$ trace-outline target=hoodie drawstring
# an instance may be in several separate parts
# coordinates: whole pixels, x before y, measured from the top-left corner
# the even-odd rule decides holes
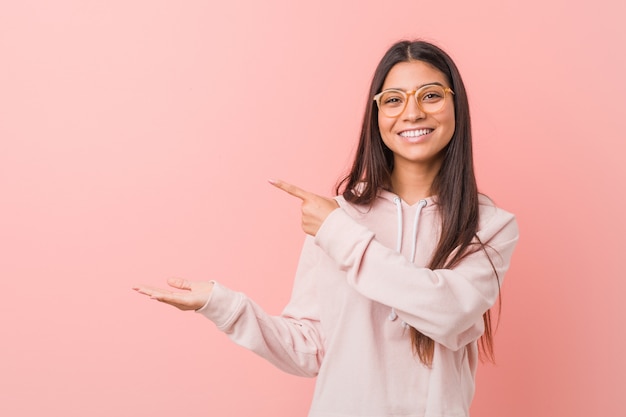
[[[396,196],[393,200],[396,206],[397,212],[397,235],[396,252],[400,252],[402,244],[403,217],[402,212],[401,199]]]
[[[419,222],[421,211],[427,204],[426,200],[423,199],[419,201],[416,214],[414,220],[412,240],[412,244],[411,261],[413,263],[415,259],[416,254],[417,236]]]
[[[427,204],[427,200],[423,199],[418,202],[417,211],[415,215],[413,226],[411,256],[410,260],[413,264],[416,255],[417,235],[421,211]],[[400,253],[402,246],[403,230],[402,207],[400,197],[396,196],[393,200],[397,210],[397,236],[396,251]],[[393,321],[398,317],[394,307],[392,307],[391,312],[388,317],[389,321]],[[406,327],[407,325],[403,320],[402,325]]]

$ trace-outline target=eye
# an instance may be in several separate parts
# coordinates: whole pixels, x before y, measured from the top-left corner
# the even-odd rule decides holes
[[[384,93],[381,97],[381,101],[380,99],[382,105],[391,107],[400,106],[404,104],[405,98],[401,93],[394,91]]]
[[[422,102],[429,103],[436,102],[443,99],[445,92],[440,88],[430,88],[420,92],[419,95],[419,100]]]
[[[432,92],[425,95],[423,96],[424,100],[431,100],[439,98],[443,97],[442,96],[436,93],[432,93]]]

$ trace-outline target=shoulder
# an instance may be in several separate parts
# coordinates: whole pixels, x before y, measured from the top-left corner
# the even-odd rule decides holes
[[[479,228],[478,233],[481,239],[490,240],[496,236],[500,239],[511,240],[517,240],[519,233],[518,224],[514,214],[502,208],[497,206],[493,200],[483,194],[479,194]]]
[[[348,201],[341,195],[334,197],[335,200],[341,209],[347,213],[351,217],[356,219],[360,218],[365,215],[368,211],[368,206],[357,205],[353,203]]]
[[[376,217],[381,216],[387,216],[391,212],[395,217],[396,207],[392,197],[396,196],[384,190],[380,190],[375,199],[370,204],[358,204],[347,200],[341,195],[334,197],[340,208],[344,210],[351,217],[355,219]]]

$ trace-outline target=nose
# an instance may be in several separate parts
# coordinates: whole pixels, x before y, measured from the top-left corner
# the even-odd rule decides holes
[[[425,117],[425,114],[422,109],[418,106],[417,102],[417,98],[415,94],[411,94],[408,100],[405,108],[401,116],[406,120],[418,120]]]

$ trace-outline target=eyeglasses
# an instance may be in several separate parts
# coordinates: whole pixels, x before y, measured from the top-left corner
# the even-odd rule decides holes
[[[410,95],[414,96],[418,107],[425,113],[429,114],[438,112],[444,107],[445,103],[446,93],[454,94],[453,89],[436,84],[429,84],[418,89],[406,92],[398,89],[387,89],[375,95],[373,99],[377,104],[380,111],[388,117],[398,117],[405,109]]]

